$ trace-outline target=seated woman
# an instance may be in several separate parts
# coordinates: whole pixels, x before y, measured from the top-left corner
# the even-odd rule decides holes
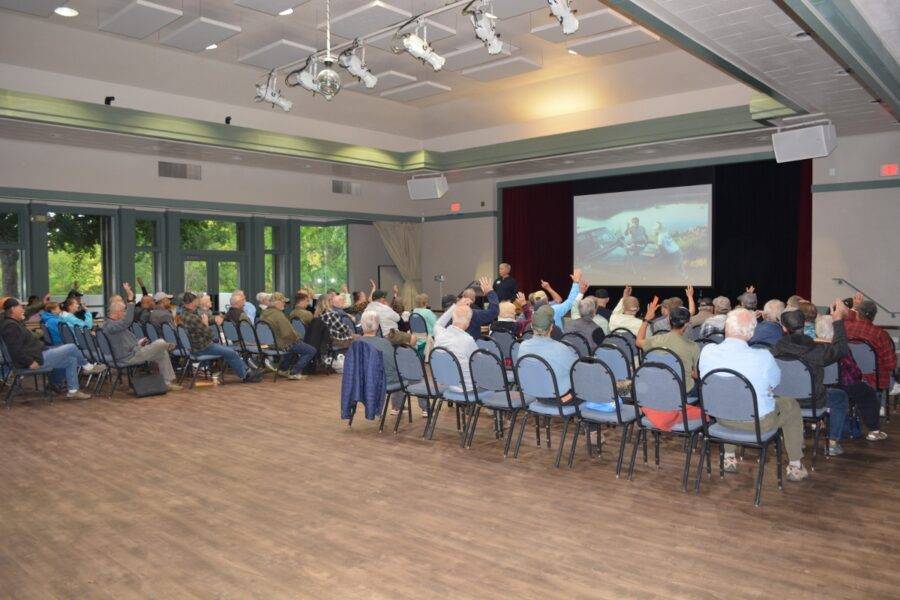
[[[83,308],[78,296],[70,296],[64,301],[60,315],[60,320],[72,327],[80,327],[90,329],[93,327],[93,318],[91,313]],[[75,314],[83,311],[84,315],[83,319],[78,318]]]
[[[333,296],[330,294],[322,294],[318,300],[316,308],[315,317],[321,318],[328,328],[329,334],[332,341],[332,348],[337,349],[344,349],[348,348],[356,336],[342,319],[340,314],[335,311],[333,304]]]

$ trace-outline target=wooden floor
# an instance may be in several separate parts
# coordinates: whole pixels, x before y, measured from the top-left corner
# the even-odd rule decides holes
[[[752,506],[753,465],[749,455],[738,474],[705,482],[700,497],[679,491],[681,448],[674,442],[663,447],[663,469],[639,465],[634,481],[615,480],[612,451],[591,462],[580,448],[574,470],[552,468],[551,452],[535,446],[531,433],[518,460],[505,460],[485,418],[471,450],[458,448],[453,420],[446,412],[431,443],[421,439],[423,420],[419,415],[397,435],[377,433],[377,424],[358,419],[351,431],[339,419],[339,378],[335,376],[249,386],[231,385],[144,399],[127,398],[21,403],[0,415],[0,598],[592,598],[897,598],[900,593],[900,521],[899,428],[888,426],[892,439],[880,444],[846,443],[847,455],[824,462],[810,481],[778,491],[770,468],[760,509]]]

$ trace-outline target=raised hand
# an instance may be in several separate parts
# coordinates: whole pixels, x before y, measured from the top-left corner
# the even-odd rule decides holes
[[[694,296],[694,288],[693,286],[689,284],[685,289],[686,297],[689,298],[693,298]]]
[[[573,282],[576,283],[581,283],[582,274],[582,270],[579,268],[575,268],[573,272],[570,276]]]
[[[343,283],[341,286],[340,291],[341,289],[341,293],[348,293],[348,287],[346,283]]]
[[[864,298],[863,294],[860,292],[858,292],[854,295],[853,300],[853,306],[854,308],[858,307],[859,304],[863,302]]]
[[[547,290],[550,288],[550,284],[546,281],[544,280],[540,280],[540,285],[542,289]]]
[[[587,291],[590,285],[586,282],[582,281],[579,285],[579,289],[581,294],[584,295]]]
[[[525,305],[527,300],[523,292],[517,292],[515,300],[515,304],[521,307]]]
[[[377,288],[377,287],[376,283],[374,279],[370,279],[371,290],[374,292]]]
[[[632,294],[632,286],[630,285],[626,285],[624,289],[623,295],[626,296],[631,296]]]
[[[492,289],[492,282],[490,278],[486,277],[481,277],[479,280],[480,286],[482,290],[484,295],[487,295]]]
[[[659,305],[659,300],[658,296],[654,296],[651,302],[648,304],[646,312],[646,319],[651,320],[655,317],[657,309]]]
[[[830,314],[835,322],[836,321],[843,319],[846,315],[848,309],[846,307],[841,299],[836,299],[831,307]]]
[[[396,284],[394,284],[392,288],[392,292],[394,297],[396,298],[399,294],[399,286]]]
[[[755,286],[751,285],[750,285],[745,288],[745,292],[748,293],[755,293]]]

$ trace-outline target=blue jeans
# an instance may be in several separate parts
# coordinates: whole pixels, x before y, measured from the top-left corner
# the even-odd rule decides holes
[[[60,385],[65,378],[69,392],[79,390],[78,369],[87,363],[80,351],[74,344],[66,344],[43,350],[43,366],[50,367],[54,369],[50,376],[50,382],[54,385]]]
[[[279,370],[285,370],[293,364],[291,371],[292,374],[300,373],[317,354],[317,350],[312,346],[300,340],[299,340],[287,349],[288,353],[284,355],[279,364]]]
[[[213,355],[223,358],[227,364],[240,379],[244,379],[247,374],[247,368],[245,364],[238,353],[230,347],[212,343],[197,354]]]
[[[849,409],[849,401],[848,394],[843,389],[835,388],[827,388],[826,400],[829,411],[829,440],[838,441],[842,439],[844,426]]]

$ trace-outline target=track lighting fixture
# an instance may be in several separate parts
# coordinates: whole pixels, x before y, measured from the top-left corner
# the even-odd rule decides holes
[[[570,5],[570,0],[547,0],[552,14],[560,22],[564,35],[570,35],[576,32],[579,27],[579,20],[574,16],[574,12]]]
[[[362,57],[355,53],[356,45],[341,54],[338,60],[339,64],[350,72],[350,74],[359,79],[367,88],[372,89],[377,85],[378,78],[374,75],[365,63],[364,48]]]
[[[257,102],[266,102],[279,107],[286,112],[290,111],[292,107],[292,102],[282,96],[280,90],[277,89],[277,76],[274,70],[269,73],[266,84],[258,84],[256,87],[256,96],[254,100]]]
[[[476,37],[486,45],[489,54],[494,55],[500,53],[504,47],[499,35],[496,32],[495,22],[497,18],[493,13],[488,10],[488,0],[472,0],[463,11],[469,18],[473,26]],[[473,7],[477,2],[477,6]]]
[[[399,54],[405,51],[414,57],[430,65],[435,71],[439,71],[443,66],[446,59],[436,53],[433,49],[427,42],[427,29],[425,37],[419,37],[417,28],[416,32],[402,33],[402,26],[395,35],[392,41],[392,50],[395,54]]]

